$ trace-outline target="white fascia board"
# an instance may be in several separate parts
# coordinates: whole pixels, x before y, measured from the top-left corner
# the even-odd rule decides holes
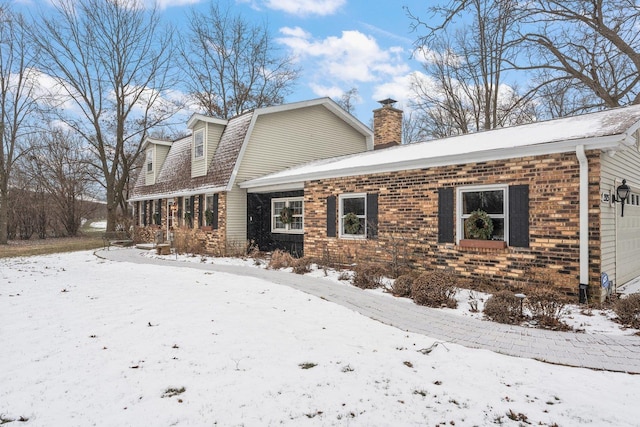
[[[250,124],[246,132],[233,169],[227,184],[225,191],[231,191],[235,182],[237,175],[245,153],[255,125],[258,115],[254,112],[251,118]]]
[[[183,197],[201,194],[210,194],[221,193],[227,190],[223,187],[218,187],[204,187],[197,189],[180,191],[178,192],[156,193],[156,194],[134,197],[127,200],[128,202],[132,202],[148,200],[164,199],[178,197]]]
[[[623,143],[624,135],[613,135],[615,136],[600,137],[583,140],[571,140],[554,143],[537,144],[528,146],[496,149],[483,151],[476,151],[459,155],[450,155],[428,158],[420,158],[395,162],[352,167],[348,166],[340,169],[327,170],[283,176],[275,176],[271,178],[259,178],[245,182],[243,188],[258,188],[263,186],[282,185],[293,182],[337,178],[421,169],[491,161],[569,152],[575,152],[576,145],[583,144],[587,150],[598,149],[606,151],[624,149]]]
[[[300,181],[298,182],[290,182],[283,184],[278,185],[256,186],[257,187],[249,186],[245,186],[244,183],[239,184],[239,188],[246,189],[248,193],[261,193],[282,192],[289,191],[304,190],[304,181]]]
[[[196,113],[191,116],[187,122],[187,128],[192,129],[196,122],[201,121],[208,123],[216,124],[226,126],[228,122],[227,120],[212,117],[203,115],[198,113]]]
[[[173,141],[164,140],[147,137],[143,142],[142,146],[141,147],[141,151],[144,151],[147,147],[150,144],[167,146],[171,147],[173,143]]]

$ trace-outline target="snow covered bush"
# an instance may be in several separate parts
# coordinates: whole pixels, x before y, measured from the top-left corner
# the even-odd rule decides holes
[[[613,309],[617,316],[617,321],[623,325],[627,325],[640,330],[640,294],[633,294],[615,301]]]
[[[489,297],[484,306],[483,312],[487,318],[496,322],[508,324],[518,324],[521,318],[521,300],[512,292],[504,290],[496,293]]]
[[[400,276],[396,278],[391,288],[391,292],[394,296],[399,297],[411,297],[411,288],[414,281],[419,275],[415,273],[409,273]]]
[[[453,273],[440,270],[422,273],[413,282],[411,288],[411,296],[416,304],[431,307],[446,307],[453,308],[457,307],[457,302],[455,298],[457,282],[457,277]]]
[[[530,287],[527,291],[527,296],[524,301],[524,305],[530,313],[533,319],[537,321],[543,327],[566,329],[568,327],[559,320],[564,311],[565,307],[564,296],[554,288],[542,286],[544,287]]]
[[[304,274],[308,273],[312,271],[312,267],[313,261],[311,258],[305,257],[294,259],[293,266],[293,272],[297,274]]]
[[[385,272],[383,268],[379,266],[371,264],[359,264],[354,268],[354,272],[351,281],[353,285],[362,289],[375,289],[383,286],[383,280]]]
[[[295,263],[295,260],[291,254],[287,252],[278,249],[273,252],[269,260],[268,267],[269,269],[273,269],[275,270],[283,268],[293,267]]]

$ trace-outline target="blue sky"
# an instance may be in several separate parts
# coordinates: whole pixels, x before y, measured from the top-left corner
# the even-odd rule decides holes
[[[359,93],[354,113],[364,124],[369,125],[372,119],[372,110],[380,106],[376,101],[390,97],[399,101],[396,107],[405,108],[409,92],[409,76],[422,68],[418,61],[411,59],[413,44],[418,35],[410,29],[410,21],[403,6],[409,7],[412,12],[424,18],[428,16],[426,8],[435,2],[431,0],[220,0],[222,5],[229,4],[233,11],[241,15],[251,22],[266,23],[279,49],[295,58],[302,72],[292,94],[286,98],[286,103],[328,96],[338,100],[341,94],[355,87]],[[186,19],[192,8],[206,12],[210,0],[155,0],[164,19],[180,28],[186,25]],[[45,7],[51,0],[16,0],[28,13],[37,16],[38,9]],[[146,4],[152,4],[154,0],[144,0]]]
[[[412,71],[421,70],[421,65],[411,58],[412,44],[418,34],[410,30],[410,21],[402,6],[407,6],[414,12],[427,17],[426,6],[430,1],[418,0],[229,0],[234,10],[250,20],[261,23],[266,22],[279,47],[296,57],[303,72],[294,92],[286,99],[290,102],[326,96],[337,98],[354,86],[358,89],[360,99],[354,114],[367,125],[371,119],[371,111],[380,105],[375,101],[391,97],[399,101],[398,107],[402,108],[408,95],[408,77]],[[182,0],[160,0],[165,13],[178,17],[192,7],[204,10],[208,7],[207,1]]]

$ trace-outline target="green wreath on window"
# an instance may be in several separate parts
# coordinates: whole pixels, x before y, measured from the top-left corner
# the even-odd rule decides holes
[[[465,223],[465,228],[466,236],[471,239],[488,240],[491,238],[494,229],[493,222],[489,215],[484,210],[477,210],[472,212]]]
[[[361,228],[360,219],[355,213],[351,212],[346,214],[343,220],[344,230],[346,234],[358,234]]]
[[[288,224],[292,222],[293,216],[293,209],[292,209],[288,207],[283,207],[280,212],[280,221],[285,224]]]

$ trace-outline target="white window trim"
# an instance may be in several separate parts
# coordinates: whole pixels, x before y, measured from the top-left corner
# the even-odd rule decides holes
[[[205,130],[203,129],[199,129],[193,133],[193,158],[197,160],[203,159],[205,156]],[[196,140],[197,136],[201,136],[202,140],[202,153],[199,155],[196,154]]]
[[[460,240],[464,238],[463,222],[463,218],[469,215],[462,215],[462,193],[467,192],[490,191],[502,190],[504,195],[503,199],[504,201],[504,211],[503,216],[497,216],[504,219],[504,240],[508,246],[509,228],[509,202],[508,198],[509,192],[509,185],[495,185],[467,186],[461,187],[457,187],[456,192],[456,244],[460,244]]]
[[[339,238],[350,239],[367,239],[367,227],[368,229],[367,220],[367,193],[346,193],[339,195],[338,199],[339,207],[339,215],[338,228],[339,226],[338,234]],[[343,218],[345,214],[343,212],[343,199],[352,199],[355,198],[364,198],[364,234],[349,234],[343,233]]]
[[[304,197],[300,196],[301,197],[294,197],[272,198],[271,201],[271,210],[270,224],[271,232],[277,234],[304,234]],[[289,224],[285,224],[285,228],[275,228],[275,218],[279,213],[276,214],[274,210],[274,206],[276,202],[285,202],[285,206],[289,207],[288,206],[291,201],[302,201],[302,214],[295,216],[302,218],[302,229],[291,229]]]

